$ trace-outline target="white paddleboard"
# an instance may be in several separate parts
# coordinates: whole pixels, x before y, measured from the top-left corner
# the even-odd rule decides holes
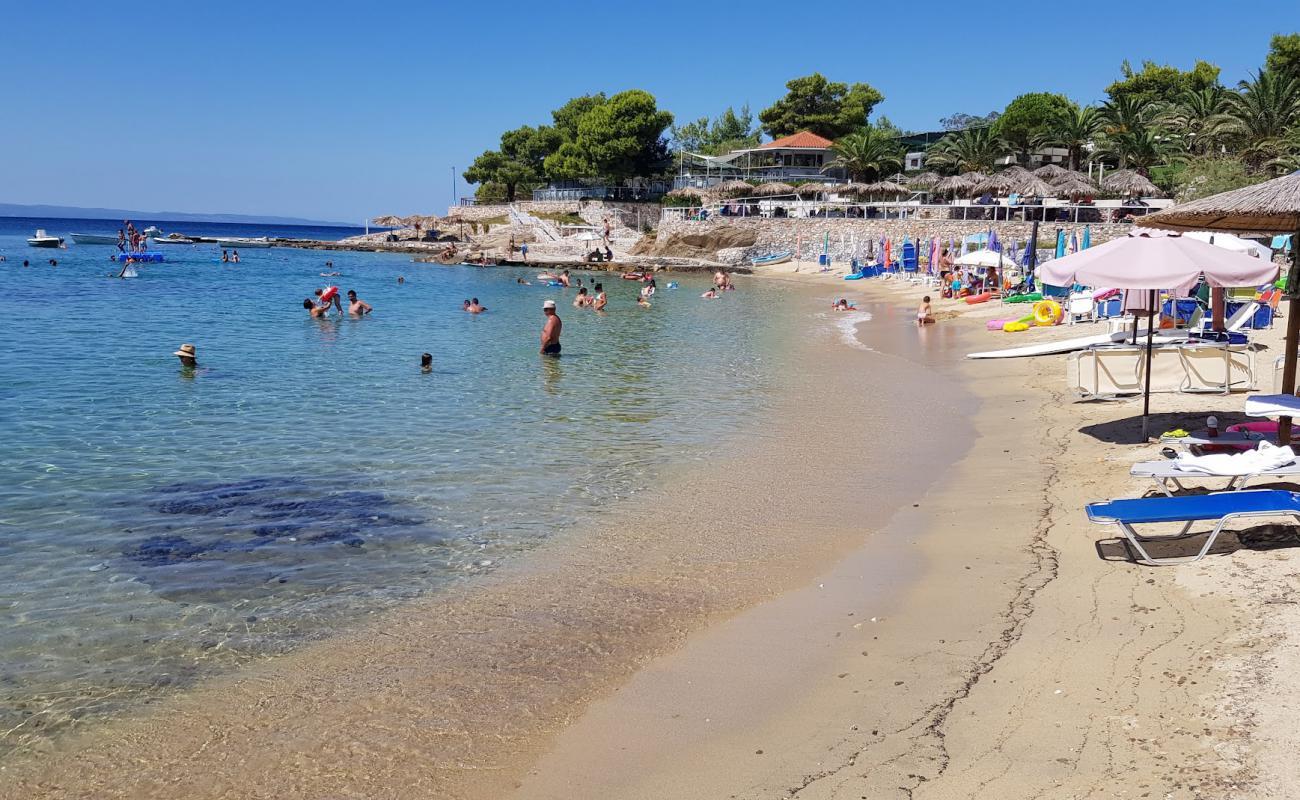
[[[1010,358],[1057,354],[1075,351],[1098,345],[1129,342],[1132,338],[1132,332],[1118,332],[1110,334],[1103,334],[1043,343],[1008,349],[967,354],[966,358],[975,359]],[[1167,344],[1187,340],[1187,336],[1172,336],[1157,334],[1152,339],[1154,345]],[[1138,345],[1145,345],[1146,340],[1145,332],[1139,332],[1138,337]]]

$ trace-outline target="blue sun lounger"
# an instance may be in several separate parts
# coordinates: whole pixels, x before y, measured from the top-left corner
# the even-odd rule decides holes
[[[1226,524],[1239,518],[1285,516],[1300,523],[1300,494],[1282,490],[1251,490],[1205,495],[1124,499],[1090,504],[1085,508],[1089,519],[1097,523],[1117,525],[1134,549],[1140,563],[1154,566],[1198,561],[1207,554]],[[1147,553],[1143,543],[1177,540],[1193,535],[1189,533],[1194,522],[1215,521],[1199,553],[1192,556],[1154,558]],[[1177,534],[1156,536],[1142,536],[1134,529],[1135,525],[1184,522],[1182,531]]]

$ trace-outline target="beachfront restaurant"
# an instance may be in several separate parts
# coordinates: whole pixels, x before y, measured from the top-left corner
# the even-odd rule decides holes
[[[735,150],[721,156],[713,156],[679,151],[679,172],[674,181],[674,189],[692,188],[705,189],[729,180],[796,183],[809,182],[835,183],[847,180],[844,170],[826,167],[833,161],[832,141],[809,131],[802,131],[752,148]]]

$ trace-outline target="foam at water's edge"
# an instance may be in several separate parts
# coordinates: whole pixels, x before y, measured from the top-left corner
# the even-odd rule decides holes
[[[831,321],[839,334],[840,341],[847,346],[864,351],[871,351],[872,349],[859,340],[856,333],[857,325],[873,320],[873,316],[870,312],[858,310],[839,312],[828,312],[825,318]]]

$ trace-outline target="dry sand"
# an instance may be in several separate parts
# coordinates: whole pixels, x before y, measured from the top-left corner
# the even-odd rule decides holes
[[[856,295],[876,302],[861,335],[872,351],[810,341],[798,395],[774,428],[703,475],[693,470],[668,479],[658,495],[617,511],[598,528],[557,542],[519,570],[471,591],[421,603],[366,629],[206,685],[137,716],[87,732],[46,757],[0,771],[1,797],[930,798],[1280,798],[1300,795],[1292,716],[1300,655],[1294,535],[1262,527],[1228,538],[1199,565],[1163,568],[1135,566],[1114,543],[1094,548],[1110,531],[1087,524],[1081,508],[1088,499],[1140,495],[1151,488],[1128,477],[1128,465],[1159,450],[1136,444],[1136,403],[1078,403],[1064,394],[1062,358],[966,362],[960,353],[1023,341],[982,330],[997,308],[935,303],[961,315],[919,331],[909,321],[921,289],[884,280],[854,283],[792,264],[771,271],[808,286],[791,297]],[[1231,422],[1242,397],[1164,395],[1153,400],[1159,428],[1196,426],[1210,411]],[[718,494],[742,499],[718,513]],[[1078,328],[1024,336],[1074,335]]]

